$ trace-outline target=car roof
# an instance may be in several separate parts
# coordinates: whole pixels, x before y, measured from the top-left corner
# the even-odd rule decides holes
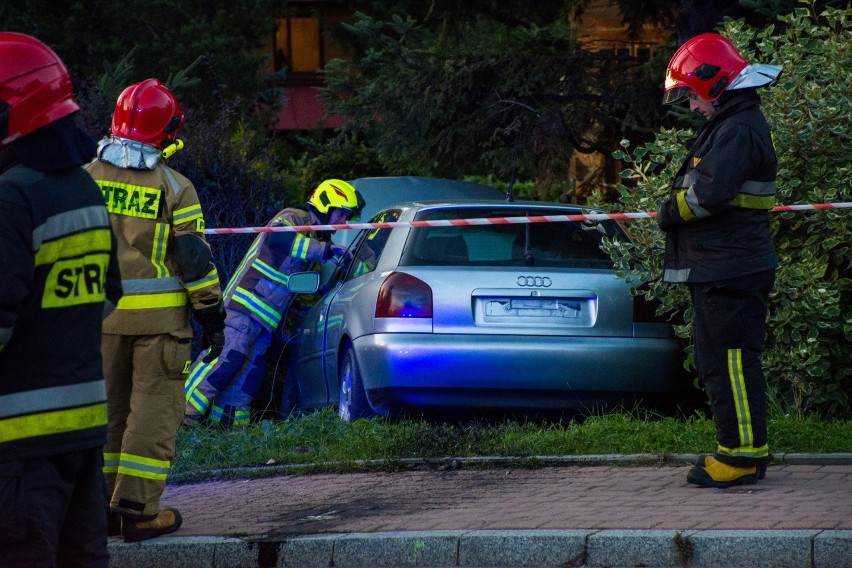
[[[507,201],[505,192],[497,188],[476,183],[449,179],[417,176],[392,176],[388,177],[368,177],[349,181],[362,194],[366,203],[361,215],[360,222],[370,221],[377,212],[399,205],[414,212],[427,207],[474,206],[507,206],[515,208],[557,208],[564,209],[566,214],[599,212],[600,210],[569,204],[523,200]],[[335,233],[331,240],[342,246],[348,246],[354,238],[355,230],[340,230]]]
[[[496,199],[432,199],[428,200],[418,200],[407,202],[402,202],[395,204],[401,207],[417,209],[452,207],[475,207],[488,208],[495,207],[524,210],[535,209],[557,209],[564,210],[564,214],[585,213],[591,213],[602,212],[598,209],[574,204],[524,200],[509,201]]]
[[[367,177],[349,181],[362,194],[366,203],[361,215],[362,222],[368,220],[379,211],[399,203],[426,200],[463,199],[486,199],[505,200],[505,192],[497,188],[476,183],[449,179],[415,176],[398,176],[394,177]]]

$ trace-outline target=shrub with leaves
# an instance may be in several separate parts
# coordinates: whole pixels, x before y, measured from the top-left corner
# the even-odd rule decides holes
[[[271,142],[262,131],[234,118],[236,114],[222,112],[213,122],[189,113],[184,128],[186,148],[175,155],[169,164],[193,181],[204,209],[208,228],[264,226],[279,209],[302,202],[292,200],[294,181],[282,166]],[[227,281],[242,258],[255,235],[215,235],[208,237],[223,281]]]
[[[847,65],[852,58],[852,7],[817,12],[808,1],[791,14],[779,18],[779,25],[756,31],[741,22],[730,21],[723,30],[749,60],[780,65],[785,69],[777,85],[760,90],[765,114],[770,124],[779,161],[777,187],[779,204],[852,202],[852,107],[849,103],[852,81]],[[812,212],[771,213],[773,236],[780,262],[777,281],[770,298],[767,341],[763,361],[769,387],[770,403],[778,410],[800,414],[815,412],[848,419],[852,410],[852,366],[850,362],[852,331],[850,212],[848,208]],[[679,130],[660,130],[654,142],[632,148],[627,140],[613,156],[630,164],[618,188],[623,211],[655,211],[657,202],[668,196],[675,173],[685,155],[684,142],[691,132]],[[619,272],[638,285],[647,284],[642,293],[661,299],[660,312],[683,316],[684,325],[677,326],[681,337],[690,336],[692,315],[686,286],[661,283],[664,236],[653,221],[634,221],[628,227],[635,239],[632,243],[610,242],[606,244]]]

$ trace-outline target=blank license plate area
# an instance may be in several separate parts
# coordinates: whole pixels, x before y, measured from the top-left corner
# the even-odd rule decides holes
[[[582,298],[526,297],[522,298],[480,298],[482,323],[547,323],[551,324],[573,326],[586,326],[591,325],[594,299]]]

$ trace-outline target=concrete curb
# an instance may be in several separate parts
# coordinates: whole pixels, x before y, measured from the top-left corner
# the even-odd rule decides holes
[[[695,531],[610,529],[606,530],[544,530],[426,531],[303,536],[271,541],[217,537],[164,537],[140,543],[126,544],[116,539],[109,542],[110,566],[130,568],[316,568],[333,566],[337,568],[414,568],[429,567],[538,568],[643,566],[661,568],[696,566],[704,568],[848,568],[852,550],[852,530],[711,530]]]
[[[277,464],[169,475],[169,483],[179,483],[203,480],[246,478],[310,472],[339,471],[345,467],[366,470],[379,470],[391,465],[397,470],[401,465],[407,468],[450,469],[461,467],[506,467],[510,466],[531,467],[563,466],[572,465],[583,466],[682,465],[694,463],[700,454],[664,454],[639,453],[635,454],[605,454],[558,456],[528,456],[506,457],[502,456],[454,457],[357,460],[347,463],[331,462],[315,464]],[[772,465],[852,465],[852,453],[774,453]]]

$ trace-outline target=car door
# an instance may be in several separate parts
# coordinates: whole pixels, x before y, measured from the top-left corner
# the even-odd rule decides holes
[[[327,315],[329,307],[350,267],[352,257],[343,257],[348,259],[329,272],[327,263],[322,271],[323,281],[319,292],[320,296],[299,322],[296,337],[294,370],[297,378],[299,394],[299,406],[303,408],[316,408],[327,406],[332,400],[332,394],[336,397],[336,392],[329,392],[324,376],[323,363],[326,341]],[[353,244],[360,242],[357,236]]]
[[[385,228],[375,228],[358,235],[352,244],[353,258],[347,267],[343,277],[338,283],[326,306],[326,310],[322,317],[324,338],[323,345],[323,378],[332,403],[338,400],[339,381],[338,362],[340,355],[340,348],[344,341],[351,338],[350,334],[352,329],[373,329],[372,321],[352,321],[356,318],[374,318],[374,310],[354,309],[359,306],[363,308],[366,303],[374,306],[374,297],[366,297],[372,292],[363,290],[364,283],[371,280],[392,230]],[[399,218],[400,210],[387,210],[379,213],[371,222],[378,223],[393,222]]]

